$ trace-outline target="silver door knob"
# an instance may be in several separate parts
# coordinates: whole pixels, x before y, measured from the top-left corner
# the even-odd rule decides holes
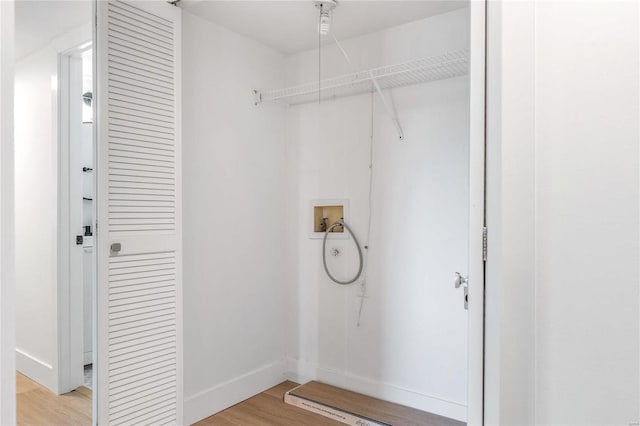
[[[113,253],[118,253],[120,252],[122,248],[121,243],[112,243],[110,246],[110,251]]]
[[[459,272],[455,272],[454,284],[456,289],[462,286],[463,286],[464,292],[464,309],[467,310],[468,308],[468,277],[463,277]]]
[[[455,276],[454,281],[455,288],[459,288],[462,285],[466,285],[468,282],[468,277],[463,277],[459,272],[455,272]]]

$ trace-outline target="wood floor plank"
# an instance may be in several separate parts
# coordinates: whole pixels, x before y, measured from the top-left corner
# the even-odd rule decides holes
[[[262,393],[257,395],[197,423],[198,426],[322,426],[345,426],[335,421],[284,403],[283,399],[285,392],[292,389],[299,384],[287,381],[269,389]]]
[[[84,386],[82,386],[78,388],[74,391],[90,399],[92,399],[93,394],[91,389],[88,388]]]
[[[17,394],[24,393],[36,389],[41,388],[41,386],[27,377],[19,373],[16,376],[16,390]]]
[[[16,376],[17,402],[17,425],[22,426],[55,426],[59,425],[72,426],[90,426],[92,422],[92,399],[85,394],[74,392],[62,395],[57,395],[18,372]]]

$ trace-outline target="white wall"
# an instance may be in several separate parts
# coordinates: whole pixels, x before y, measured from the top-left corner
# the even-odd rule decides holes
[[[627,424],[640,421],[639,276],[639,144],[640,136],[639,55],[639,25],[638,2],[542,2],[535,6],[535,63],[536,287],[536,423],[542,425],[560,424],[591,425]]]
[[[487,192],[488,260],[486,264],[485,371],[485,420],[488,424],[521,425],[534,425],[535,390],[534,385],[534,348],[535,265],[534,238],[535,234],[534,201],[534,143],[533,98],[534,90],[533,47],[533,31],[532,2],[488,2],[487,115]]]
[[[16,65],[15,90],[15,205],[17,306],[16,329],[17,369],[55,392],[57,389],[57,223],[58,218],[57,209],[57,111],[55,92],[57,73],[57,52],[51,47],[46,47],[20,60]]]
[[[488,181],[489,258],[487,274],[487,397],[486,420],[488,424],[590,425],[635,424],[640,420],[639,321],[639,181],[639,76],[638,4],[634,2],[532,2],[489,4]]]
[[[16,394],[15,371],[15,291],[14,240],[14,144],[13,123],[14,105],[14,4],[12,0],[0,2],[0,424],[13,425],[16,421]]]
[[[288,267],[293,268],[287,368],[291,378],[299,380],[317,379],[350,389],[462,420],[466,418],[467,319],[462,291],[453,288],[452,279],[454,271],[467,272],[468,224],[469,89],[467,76],[393,90],[392,96],[407,140],[399,143],[397,132],[378,98],[374,96],[373,115],[370,94],[290,107],[287,114],[291,208],[287,222],[291,228]],[[342,42],[355,70],[382,66],[469,47],[469,11],[465,9]],[[360,327],[357,322],[362,280],[346,288],[332,283],[324,273],[321,257],[322,240],[309,238],[312,199],[348,199],[350,211],[346,219],[363,245],[370,245],[367,291]],[[287,58],[288,86],[317,79],[317,50],[297,54]],[[336,247],[342,252],[339,258],[328,257],[329,266],[341,280],[352,277],[357,268],[357,256],[352,239],[330,241],[327,250]],[[322,49],[323,77],[335,76],[351,71],[335,44]],[[371,239],[367,242],[369,158],[371,130],[374,144]]]
[[[183,192],[184,230],[184,307],[185,422],[192,423],[282,381],[285,346],[285,268],[286,264],[284,235],[288,224],[284,222],[285,178],[284,111],[282,107],[271,105],[254,106],[252,92],[255,88],[283,86],[283,58],[278,52],[185,12],[183,17]]]

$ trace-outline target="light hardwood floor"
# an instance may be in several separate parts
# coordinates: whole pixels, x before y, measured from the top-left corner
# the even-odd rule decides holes
[[[62,395],[57,395],[18,372],[16,379],[17,401],[17,425],[22,426],[90,426],[92,421],[92,399],[90,390],[75,391]]]
[[[283,399],[284,393],[296,387],[297,383],[286,381],[268,390],[201,421],[195,425],[200,426],[341,426],[345,426],[341,423],[284,403]]]
[[[257,395],[197,423],[198,426],[345,426],[341,423],[284,403],[284,393],[298,386],[296,382],[286,381]],[[91,426],[92,407],[91,391],[85,388],[59,396],[21,374],[17,373],[17,418],[19,426]],[[457,422],[434,422],[428,421],[428,425],[443,425],[462,424]],[[322,394],[315,395],[324,398],[336,398],[331,392],[329,396]],[[421,424],[409,422],[405,424]]]
[[[205,419],[197,423],[196,426],[339,426],[344,424],[317,414],[284,403],[283,398],[285,393],[297,387],[297,383],[286,381],[266,391]],[[297,389],[296,393],[309,398],[335,407],[339,407],[355,413],[372,416],[380,421],[397,426],[465,426],[461,422],[358,394],[315,382],[311,382]]]

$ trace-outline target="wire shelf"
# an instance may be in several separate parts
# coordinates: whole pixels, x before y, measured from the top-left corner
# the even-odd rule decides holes
[[[446,53],[442,55],[419,59],[408,62],[358,72],[333,78],[282,89],[270,90],[262,92],[256,91],[256,103],[278,101],[290,105],[294,105],[349,96],[376,91],[374,80],[381,89],[386,89],[412,85],[450,78],[464,75],[468,73],[469,63],[469,49]]]

